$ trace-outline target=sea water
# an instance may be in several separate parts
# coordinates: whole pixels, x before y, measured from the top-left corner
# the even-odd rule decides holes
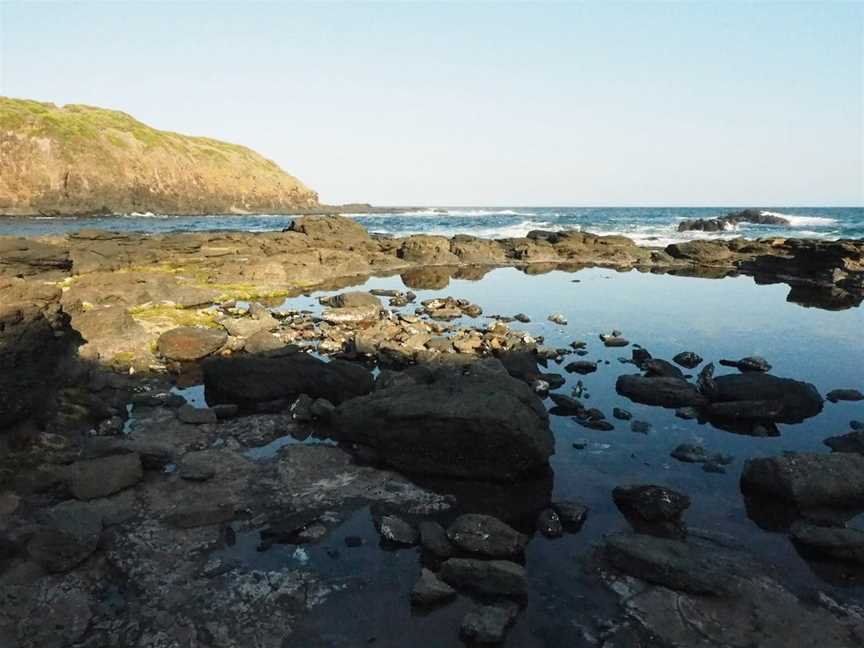
[[[427,209],[375,215],[347,214],[372,232],[401,236],[412,234],[434,234],[443,235],[466,234],[488,238],[520,237],[535,229],[559,231],[573,229],[604,235],[615,234],[627,236],[642,245],[663,246],[673,242],[697,238],[774,237],[797,237],[831,239],[864,237],[864,208],[810,207],[766,207],[761,210],[788,219],[789,226],[741,224],[719,232],[677,232],[678,224],[684,219],[721,217],[740,208],[704,207],[630,207],[538,207],[526,208],[492,207],[431,207]],[[85,228],[162,233],[182,231],[232,230],[237,231],[278,231],[288,227],[295,217],[282,215],[231,216],[220,215],[200,216],[169,216],[154,214],[133,214],[125,216],[0,218],[0,235],[32,236],[73,232]]]

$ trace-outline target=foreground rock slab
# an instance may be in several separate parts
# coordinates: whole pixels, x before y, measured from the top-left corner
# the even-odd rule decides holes
[[[811,602],[804,603],[765,572],[764,568],[744,553],[721,548],[711,543],[696,544],[643,536],[614,535],[608,539],[605,556],[616,572],[605,572],[603,576],[610,588],[620,596],[626,622],[618,625],[602,645],[614,648],[630,648],[634,646],[680,646],[690,648],[715,648],[721,646],[757,646],[761,648],[818,647],[854,648],[864,642],[864,616],[856,606],[845,607],[821,593]],[[633,636],[633,628],[639,628],[638,636],[649,636],[652,640],[643,642]]]

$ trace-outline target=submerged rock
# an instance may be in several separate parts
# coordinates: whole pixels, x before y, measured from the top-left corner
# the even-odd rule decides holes
[[[422,381],[415,384],[396,384],[344,402],[336,409],[333,422],[334,433],[339,439],[356,442],[376,449],[385,463],[404,472],[478,479],[509,480],[545,469],[554,448],[554,441],[548,423],[548,415],[540,399],[522,382],[509,377],[497,361],[477,362],[463,369],[446,367],[432,368]]]
[[[638,420],[633,420],[631,423],[630,428],[632,432],[642,434],[649,434],[654,426],[649,422]]]

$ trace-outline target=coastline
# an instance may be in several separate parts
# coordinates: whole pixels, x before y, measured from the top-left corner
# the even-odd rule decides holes
[[[536,612],[551,585],[602,601],[591,614],[623,621],[614,635],[625,643],[645,632],[666,637],[679,602],[718,615],[731,628],[745,608],[759,620],[746,637],[799,636],[813,625],[790,585],[741,549],[724,545],[723,533],[736,530],[752,540],[760,519],[749,497],[784,488],[770,480],[790,459],[759,443],[808,418],[836,428],[844,410],[823,413],[823,398],[855,396],[836,383],[837,352],[856,356],[852,341],[825,360],[818,393],[805,364],[822,351],[810,349],[795,379],[773,377],[760,357],[731,361],[741,372],[713,377],[714,362],[700,358],[725,358],[696,325],[712,298],[691,303],[695,288],[671,284],[672,277],[745,277],[790,287],[785,301],[849,317],[864,299],[864,240],[769,239],[697,240],[656,247],[640,246],[625,237],[538,229],[518,238],[373,235],[345,216],[306,216],[279,232],[216,231],[151,234],[84,229],[65,236],[0,237],[0,363],[13,369],[0,375],[0,500],[11,521],[0,527],[0,548],[10,557],[25,603],[11,611],[33,628],[41,609],[25,607],[41,586],[80,603],[69,615],[78,623],[67,635],[78,638],[103,617],[90,586],[117,572],[134,577],[140,603],[158,608],[166,584],[193,601],[184,612],[198,627],[216,627],[240,646],[255,632],[294,639],[317,635],[322,623],[346,625],[345,596],[362,611],[370,600],[407,610],[425,606],[445,587],[515,601],[512,614],[557,616],[571,604],[565,595],[550,612]],[[805,495],[859,498],[864,466],[853,454],[800,452]],[[819,610],[818,632],[844,647],[854,624],[841,597]],[[619,593],[640,582],[661,584],[675,598],[656,605],[621,595],[642,619],[635,627],[617,609]],[[398,585],[359,586],[344,574],[362,573],[373,582],[381,562],[379,544],[397,562]],[[696,476],[661,487],[625,484],[669,479],[669,449],[681,466],[702,466]],[[678,325],[671,344],[640,322],[654,299],[664,327]],[[720,331],[724,349],[745,352],[764,332],[740,342],[743,326]],[[635,291],[616,296],[617,271],[633,289],[655,283],[660,289],[631,304]],[[646,525],[641,512],[665,500],[675,504],[658,526]],[[820,528],[797,521],[795,539],[818,544]],[[682,424],[713,426],[698,448]],[[481,546],[461,538],[475,527],[494,540]],[[623,332],[601,328],[617,321],[623,308],[632,312]],[[747,311],[731,292],[715,309]],[[424,634],[411,611],[398,631]],[[573,340],[579,330],[603,331],[597,341]],[[600,574],[590,584],[573,577],[576,568]],[[448,613],[466,613],[470,600],[449,602]],[[840,472],[844,486],[822,484],[822,475]],[[502,574],[484,574],[487,558],[497,559]],[[707,533],[696,527],[708,512],[717,513]],[[509,635],[518,644],[527,626],[522,620]],[[140,625],[141,615],[131,608],[122,622]],[[735,588],[734,607],[723,603],[730,581]],[[505,293],[490,311],[492,284]],[[772,548],[790,543],[783,534],[772,534]],[[161,632],[161,621],[144,621],[148,632]],[[675,361],[652,356],[636,339]],[[436,632],[449,638],[454,626],[443,623]],[[721,440],[733,436],[734,458]],[[622,534],[617,517],[634,528]],[[747,284],[750,291],[781,292]],[[732,528],[726,507],[737,511]]]

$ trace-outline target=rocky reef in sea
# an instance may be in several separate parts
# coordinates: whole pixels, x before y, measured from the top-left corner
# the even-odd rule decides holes
[[[741,436],[775,438],[783,426],[814,418],[827,407],[864,400],[854,384],[822,394],[805,376],[774,375],[773,359],[756,356],[703,358],[698,347],[662,359],[623,330],[598,330],[594,345],[619,354],[614,389],[620,408],[593,407],[581,382],[566,390],[566,374],[588,379],[609,365],[588,357],[584,338],[557,345],[524,329],[532,317],[521,312],[495,313],[447,288],[451,278],[479,279],[493,267],[514,266],[529,274],[591,266],[712,278],[748,274],[759,282],[788,284],[792,302],[838,309],[857,307],[864,296],[864,242],[777,239],[691,242],[645,249],[622,237],[537,231],[518,239],[372,236],[351,219],[332,216],[300,218],[285,232],[150,235],[84,230],[64,237],[0,238],[0,636],[0,644],[23,648],[65,646],[247,646],[318,645],[331,639],[326,618],[304,635],[304,626],[338,597],[358,597],[366,611],[377,604],[364,579],[332,566],[352,560],[387,563],[381,571],[409,574],[386,585],[420,618],[448,609],[447,636],[474,646],[511,642],[521,620],[553,599],[552,585],[533,581],[532,548],[585,534],[614,515],[618,528],[559,566],[610,606],[582,626],[567,626],[586,646],[859,645],[864,641],[864,610],[819,592],[806,600],[772,567],[732,538],[691,523],[700,508],[717,506],[666,484],[661,466],[643,466],[638,482],[625,467],[607,498],[614,511],[596,515],[582,500],[557,497],[550,463],[556,452],[585,450],[580,441],[557,446],[551,422],[564,419],[592,433],[648,435],[652,425],[626,409],[646,406]],[[864,506],[863,424],[854,420],[851,431],[825,440],[831,452],[774,453],[742,461],[699,444],[680,444],[670,454],[709,479],[731,471],[751,519],[821,565],[840,566],[847,581],[864,562],[864,531],[845,523]],[[400,275],[402,288],[357,290],[369,275]],[[285,297],[324,291],[315,306],[285,307]],[[542,322],[566,332],[569,320],[550,303]],[[334,638],[329,645],[375,644],[375,635]]]
[[[0,215],[100,214],[146,212],[169,214],[279,212],[318,206],[317,194],[271,161],[246,147],[205,137],[193,137],[151,128],[123,112],[82,105],[57,106],[49,103],[0,97],[0,149],[3,153],[3,171],[0,175]]]

